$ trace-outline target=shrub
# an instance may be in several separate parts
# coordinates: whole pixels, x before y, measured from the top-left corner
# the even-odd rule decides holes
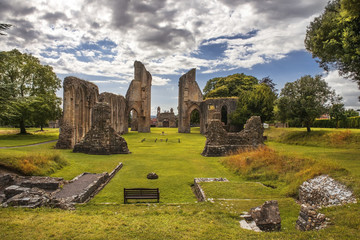
[[[278,186],[282,186],[282,193],[288,196],[296,197],[298,193],[298,187],[305,181],[321,174],[328,174],[336,170],[340,170],[340,167],[336,163],[323,160],[319,161],[312,159],[307,159],[285,156],[287,155],[280,155],[273,150],[267,147],[262,147],[255,150],[248,150],[242,151],[235,155],[227,157],[222,160],[223,164],[248,180],[255,180],[260,181],[267,185]]]

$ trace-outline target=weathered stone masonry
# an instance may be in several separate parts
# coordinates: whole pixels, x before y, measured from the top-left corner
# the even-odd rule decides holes
[[[64,81],[63,115],[60,127],[60,133],[56,148],[63,149],[71,149],[84,138],[85,134],[92,128],[92,110],[97,102],[104,102],[109,104],[111,109],[110,124],[114,131],[120,134],[127,133],[128,129],[128,117],[131,110],[135,110],[138,116],[136,129],[140,132],[150,132],[151,93],[151,87],[152,77],[141,62],[135,61],[134,66],[134,79],[130,85],[125,98],[123,96],[110,93],[103,93],[99,95],[98,87],[93,83],[73,77],[66,77]]]

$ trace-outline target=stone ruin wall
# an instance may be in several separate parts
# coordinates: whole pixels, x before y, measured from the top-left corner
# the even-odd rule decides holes
[[[135,110],[137,114],[137,121],[136,123],[138,132],[150,132],[151,110],[151,93],[152,77],[150,73],[146,69],[142,63],[138,61],[135,61],[134,66],[134,79],[132,81],[126,94],[127,106],[126,116],[128,116],[131,110]]]
[[[114,94],[112,93],[104,92],[99,95],[99,102],[104,102],[109,104],[111,109],[111,118],[110,122],[113,129],[117,132],[121,134],[127,133],[128,131],[128,116],[125,114],[126,112],[127,105],[126,100],[123,96]]]
[[[92,110],[97,102],[104,102],[109,104],[111,109],[111,118],[110,122],[111,126],[118,134],[128,133],[128,117],[131,109],[135,109],[138,113],[138,127],[139,132],[150,132],[151,95],[151,83],[152,79],[151,74],[147,71],[141,62],[135,61],[134,65],[135,69],[134,74],[134,79],[131,83],[125,98],[123,96],[105,92],[100,94],[97,86],[90,82],[74,77],[66,77],[63,86],[63,115],[60,126],[60,133],[56,148],[61,149],[72,149],[74,145],[82,140],[87,132],[92,128]]]
[[[178,111],[179,112],[178,119],[178,133],[190,133],[190,117],[193,110],[198,110],[200,115],[200,131],[202,134],[206,134],[208,126],[215,115],[221,115],[221,109],[224,107],[226,110],[226,116],[227,122],[224,127],[230,132],[235,132],[239,131],[239,128],[231,124],[230,115],[236,110],[237,102],[237,98],[213,98],[204,100],[202,93],[196,81],[196,69],[191,69],[190,71],[180,77],[179,82],[179,88]]]
[[[159,106],[157,109],[157,127],[165,127],[176,128],[176,117],[174,113],[172,107],[169,112],[164,111],[166,112],[161,113],[161,110]],[[165,120],[167,120],[169,125],[168,126],[164,126],[164,124],[163,124]]]
[[[211,157],[218,156],[224,156],[229,155],[241,150],[252,148],[256,148],[263,145],[264,141],[263,134],[264,130],[259,116],[254,116],[247,120],[242,131],[234,133],[228,132],[225,130],[220,120],[219,119],[215,119],[210,122],[206,136],[207,140],[204,149],[202,153],[203,156]]]
[[[93,107],[98,100],[99,95],[99,91],[97,86],[90,82],[74,77],[67,77],[64,79],[63,90],[64,88],[63,97],[63,115],[62,120],[60,126],[60,132],[59,139],[55,147],[61,149],[66,149],[73,148],[75,144],[81,140],[85,135],[87,131],[91,128],[91,112]]]
[[[179,82],[178,110],[178,133],[190,133],[190,115],[192,111],[197,109],[201,114],[200,105],[203,100],[203,95],[195,79],[196,77],[196,69],[194,68],[185,74],[180,77]],[[204,121],[203,123],[200,113],[200,133],[204,133]]]

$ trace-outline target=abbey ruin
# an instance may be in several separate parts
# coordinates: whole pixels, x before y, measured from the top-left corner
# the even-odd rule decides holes
[[[150,132],[151,116],[151,94],[152,76],[141,62],[135,60],[134,65],[134,78],[131,82],[125,97],[111,93],[106,92],[100,93],[98,87],[93,83],[73,77],[66,77],[64,81],[63,116],[61,122],[59,140],[56,145],[56,148],[63,149],[72,149],[77,144],[81,142],[92,127],[94,117],[92,113],[94,108],[97,103],[108,103],[110,110],[110,119],[108,123],[115,132],[120,135],[128,132],[129,126],[131,127],[131,131],[136,131],[145,133]],[[218,119],[222,127],[228,132],[235,132],[239,130],[235,125],[231,124],[230,114],[236,110],[237,98],[225,98],[205,99],[196,81],[196,69],[192,69],[179,78],[178,115],[178,133],[190,133],[190,118],[193,111],[198,111],[200,118],[200,132],[206,135],[210,122],[214,119]],[[158,120],[157,127],[176,127],[176,117],[172,109],[168,112],[161,113],[158,106],[157,116]]]
[[[61,122],[59,139],[55,148],[64,149],[71,149],[84,138],[86,134],[92,127],[92,110],[97,102],[109,103],[111,109],[110,120],[111,127],[119,134],[123,134],[128,132],[128,115],[133,112],[132,124],[135,130],[141,132],[150,132],[151,95],[151,91],[152,77],[141,62],[135,60],[134,67],[134,78],[131,83],[127,92],[126,97],[106,92],[100,94],[97,86],[90,82],[73,77],[66,77],[63,86],[64,91],[63,96],[63,116]]]

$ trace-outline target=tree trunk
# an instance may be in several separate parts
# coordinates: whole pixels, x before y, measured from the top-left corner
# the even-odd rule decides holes
[[[25,134],[28,132],[26,132],[24,119],[21,119],[20,122],[20,134]]]
[[[311,132],[310,125],[307,125],[307,132]]]

